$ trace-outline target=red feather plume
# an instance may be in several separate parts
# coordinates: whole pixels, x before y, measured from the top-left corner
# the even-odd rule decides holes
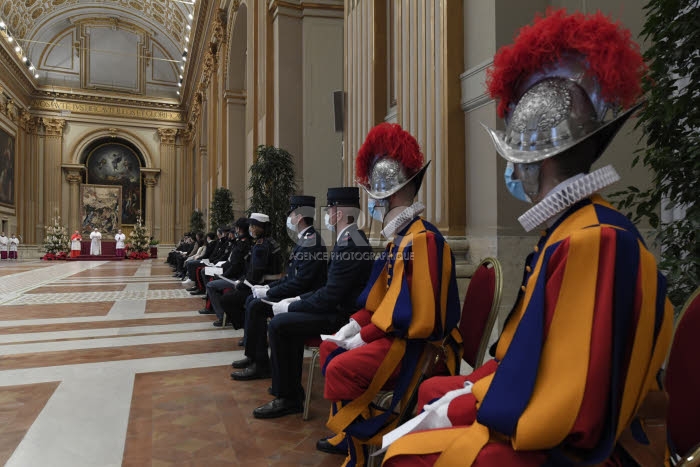
[[[631,38],[630,31],[599,12],[588,16],[578,12],[567,16],[565,9],[555,10],[548,9],[544,17],[538,15],[533,24],[521,28],[513,44],[500,48],[494,58],[493,67],[487,71],[487,89],[492,98],[498,99],[498,115],[503,119],[515,97],[514,93],[519,80],[559,60],[564,53],[578,53],[586,57],[588,69],[598,79],[604,100],[626,108],[633,105],[641,94],[641,80],[647,69],[637,45]]]
[[[415,138],[398,124],[382,123],[370,129],[365,141],[358,152],[355,163],[357,181],[361,184],[368,185],[369,173],[376,156],[388,155],[400,162],[406,169],[407,175],[412,175],[423,166],[424,157]]]

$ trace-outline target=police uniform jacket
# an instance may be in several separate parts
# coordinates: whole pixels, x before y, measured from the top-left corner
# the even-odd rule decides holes
[[[356,302],[357,298],[363,290],[371,272],[373,261],[371,247],[364,232],[358,229],[357,224],[351,224],[344,231],[332,251],[328,269],[327,280],[324,286],[314,292],[310,292],[300,296],[302,300],[291,303],[288,312],[326,313],[339,315],[339,319],[347,318],[358,309]]]
[[[253,245],[250,252],[245,278],[248,282],[254,285],[260,285],[270,280],[266,277],[278,273],[275,269],[276,256],[280,254],[280,247],[278,243],[270,237],[264,237],[253,240]]]
[[[222,276],[231,279],[236,279],[242,277],[246,271],[247,261],[252,245],[252,239],[246,235],[231,242],[232,248],[227,260],[222,266],[223,271]]]
[[[312,226],[306,229],[292,251],[287,266],[285,277],[271,284],[270,289],[267,293],[267,297],[274,300],[298,296],[302,294],[316,290],[325,284],[327,275],[327,266],[326,249],[320,234],[319,235]]]

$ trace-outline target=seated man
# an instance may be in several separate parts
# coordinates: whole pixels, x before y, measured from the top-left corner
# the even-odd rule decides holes
[[[389,414],[408,390],[424,351],[430,351],[428,341],[440,343],[457,327],[460,311],[453,253],[438,229],[420,217],[425,207],[414,201],[427,168],[417,140],[397,124],[384,123],[372,128],[356,158],[356,171],[359,182],[379,206],[384,206],[388,211],[384,217],[382,235],[390,241],[381,257],[375,262],[371,277],[359,300],[362,308],[352,316],[350,323],[321,345],[321,360],[326,376],[324,395],[333,404],[328,427],[338,435],[345,430],[348,450],[346,465],[361,465],[365,463],[366,440],[389,428],[395,422]],[[368,407],[380,389],[396,387],[390,410],[375,416]],[[337,435],[333,441],[323,439],[316,445],[319,450],[330,451],[332,442],[341,441]]]
[[[370,275],[372,250],[365,235],[355,224],[359,210],[359,190],[354,187],[328,188],[328,206],[326,216],[326,225],[329,230],[337,232],[337,241],[332,251],[325,285],[319,289],[291,299],[286,299],[273,305],[274,318],[269,322],[268,331],[272,362],[272,394],[277,398],[252,411],[255,418],[274,418],[303,411],[304,393],[301,381],[304,346],[305,340],[323,333],[334,332],[347,322],[350,315],[357,310],[356,301]]]
[[[221,267],[222,273],[218,279],[213,275],[205,276],[213,280],[206,282],[206,292],[208,299],[208,306],[198,311],[201,314],[216,314],[211,304],[212,296],[217,301],[226,289],[233,290],[233,283],[222,278],[235,280],[246,275],[247,262],[252,246],[252,240],[249,234],[249,226],[248,219],[244,218],[238,218],[230,232],[233,233],[234,239],[225,243],[231,245],[231,250],[225,262]],[[206,272],[202,270],[202,275]]]
[[[211,304],[219,320],[214,322],[214,326],[222,326],[223,313],[226,313],[235,329],[239,329],[244,326],[245,306],[247,298],[252,294],[252,290],[245,282],[254,285],[262,285],[272,282],[279,277],[279,262],[280,248],[278,243],[269,236],[269,216],[261,213],[253,213],[249,219],[249,233],[252,238],[252,245],[247,263],[245,276],[237,279],[232,291],[218,296],[214,294],[210,295]]]
[[[193,286],[187,289],[191,295],[201,295],[206,293],[206,284],[215,277],[211,274],[207,277],[206,270],[206,266],[214,266],[223,261],[222,267],[228,262],[234,248],[237,237],[235,227],[220,227],[217,231],[218,240],[209,258],[194,270],[194,278],[189,278],[196,282]],[[240,218],[238,221],[245,220],[245,232],[238,231],[239,236],[242,235],[249,239],[248,226],[248,222],[246,218]]]
[[[612,165],[588,172],[635,107],[616,113],[608,122],[595,110],[633,104],[640,94],[639,78],[645,68],[637,46],[631,42],[629,33],[600,14],[570,16],[559,10],[522,29],[514,45],[497,52],[488,85],[491,95],[500,100],[498,110],[507,123],[505,133],[488,130],[499,154],[508,161],[505,185],[516,198],[536,204],[518,219],[528,232],[543,223],[547,228],[526,260],[521,290],[496,346],[495,357],[467,377],[431,378],[420,387],[419,405],[447,394],[426,408],[425,419],[433,429],[404,435],[389,447],[384,465],[534,466],[539,465],[628,465],[616,442],[655,383],[656,375],[667,353],[673,326],[673,310],[666,296],[666,282],[635,226],[596,193],[619,179]],[[600,50],[615,50],[616,61],[610,63]],[[572,40],[582,37],[595,39],[591,42],[562,43],[563,37]],[[561,135],[562,141],[552,141],[552,135]]]
[[[315,291],[326,283],[327,263],[325,245],[313,226],[315,207],[315,196],[290,196],[290,210],[287,220],[287,226],[296,238],[296,244],[290,255],[286,275],[281,279],[269,285],[257,286],[253,287],[253,299],[249,298],[246,308],[245,333],[245,359],[234,361],[232,366],[242,370],[231,373],[231,377],[236,380],[246,380],[270,377],[270,364],[267,341],[267,319],[273,317],[272,306],[261,300],[277,301]]]

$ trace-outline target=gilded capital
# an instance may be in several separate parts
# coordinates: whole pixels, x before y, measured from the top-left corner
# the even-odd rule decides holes
[[[192,123],[188,123],[187,127],[184,129],[179,130],[179,134],[183,142],[186,144],[190,142],[194,136],[195,131],[194,130],[194,126]]]
[[[177,136],[178,130],[173,128],[159,128],[157,131],[160,138],[161,144],[175,144],[175,137]]]
[[[72,185],[75,184],[80,184],[82,181],[82,176],[77,172],[68,172],[65,174],[65,178],[68,183]]]
[[[146,175],[144,179],[144,183],[148,188],[152,188],[156,186],[157,184],[157,180],[156,175],[154,175],[148,174],[150,175]]]
[[[240,6],[241,2],[241,0],[233,0],[231,7],[232,12],[237,12]]]
[[[38,123],[38,118],[34,117],[29,111],[21,110],[19,114],[18,121],[20,126],[24,129],[26,133],[31,134],[36,134],[39,122]]]
[[[44,126],[46,131],[46,135],[51,136],[62,136],[63,129],[65,125],[66,121],[62,119],[50,118],[42,118],[42,122]]]

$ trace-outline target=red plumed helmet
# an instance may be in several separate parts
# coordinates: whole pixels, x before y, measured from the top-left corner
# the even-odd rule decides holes
[[[381,199],[389,196],[399,190],[409,182],[418,176],[422,178],[427,166],[424,162],[424,157],[416,139],[398,124],[382,123],[371,129],[357,155],[355,164],[356,168],[356,180],[374,199]]]
[[[567,16],[565,9],[553,10],[549,9],[544,17],[538,15],[533,24],[522,28],[512,45],[502,47],[495,56],[493,67],[487,71],[487,85],[489,94],[498,101],[498,115],[506,120],[506,132],[487,129],[499,154],[512,163],[534,163],[568,151],[586,140],[593,139],[595,143],[591,148],[593,159],[599,157],[633,111],[641,94],[641,79],[647,71],[638,46],[631,38],[630,32],[601,13],[586,15],[579,12]],[[610,110],[613,116],[605,120]]]

